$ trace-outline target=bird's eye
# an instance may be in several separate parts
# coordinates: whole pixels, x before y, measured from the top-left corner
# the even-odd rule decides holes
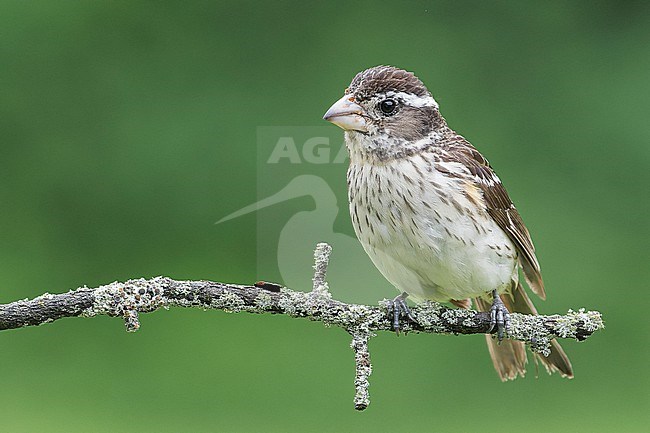
[[[396,103],[398,102],[393,99],[386,99],[382,101],[381,101],[379,105],[380,110],[386,115],[390,115],[394,114],[398,104]]]

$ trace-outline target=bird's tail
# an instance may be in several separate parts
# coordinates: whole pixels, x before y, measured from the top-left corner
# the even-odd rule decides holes
[[[490,335],[486,335],[487,344],[494,366],[502,381],[513,380],[519,376],[524,377],[526,370],[527,357],[524,342],[512,340],[505,340],[500,344]],[[545,367],[548,373],[559,372],[562,377],[573,378],[573,372],[571,364],[567,356],[557,341],[551,340],[551,354],[547,357],[535,354]],[[512,293],[501,294],[501,298],[509,311],[527,314],[539,314],[521,285],[518,283]],[[490,311],[491,302],[481,298],[475,298],[476,306],[479,311]]]

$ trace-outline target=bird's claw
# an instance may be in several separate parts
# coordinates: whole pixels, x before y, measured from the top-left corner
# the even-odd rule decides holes
[[[416,322],[416,320],[405,301],[408,296],[406,293],[402,293],[393,299],[388,302],[387,308],[390,315],[392,315],[394,332],[399,335],[400,331],[400,318],[403,314],[410,322]]]
[[[493,294],[493,302],[490,311],[490,326],[488,333],[492,332],[496,325],[498,342],[502,341],[510,326],[510,314],[500,297],[495,291]]]

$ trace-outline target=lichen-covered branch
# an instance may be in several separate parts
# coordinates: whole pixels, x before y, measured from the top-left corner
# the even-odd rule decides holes
[[[356,370],[355,385],[355,407],[361,411],[369,404],[368,389],[368,377],[372,370],[368,348],[368,339],[380,331],[393,332],[392,322],[387,312],[385,299],[377,306],[347,304],[331,298],[325,278],[331,246],[319,243],[315,256],[314,289],[310,292],[298,292],[271,283],[259,282],[253,285],[243,285],[204,281],[185,281],[162,277],[115,282],[95,288],[84,287],[61,294],[45,294],[31,300],[22,300],[0,306],[0,331],[43,324],[65,317],[89,317],[104,315],[123,318],[127,331],[137,331],[140,326],[139,314],[152,312],[164,307],[192,307],[237,312],[282,314],[322,322],[327,325],[341,327],[352,335],[352,347],[355,353]],[[525,341],[534,352],[548,354],[550,341],[554,338],[570,338],[582,341],[604,326],[600,312],[580,310],[561,315],[534,316],[512,313],[508,338]],[[453,309],[437,303],[424,303],[411,308],[416,322],[404,321],[401,329],[405,332],[460,334],[486,334],[491,326],[488,314],[471,310]]]

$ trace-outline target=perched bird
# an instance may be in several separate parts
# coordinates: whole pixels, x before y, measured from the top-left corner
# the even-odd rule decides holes
[[[356,75],[342,97],[325,113],[324,118],[345,130],[345,141],[350,157],[347,179],[350,214],[356,235],[376,267],[401,293],[393,301],[394,325],[398,332],[400,314],[412,317],[404,299],[409,296],[416,301],[450,302],[459,307],[470,308],[473,300],[478,310],[490,312],[493,327],[497,327],[497,341],[486,334],[490,354],[499,375],[503,381],[525,375],[526,353],[523,342],[502,339],[509,324],[508,311],[538,314],[519,281],[519,267],[532,291],[544,300],[545,292],[539,265],[529,233],[500,180],[484,157],[463,137],[449,127],[432,95],[414,74],[391,66],[376,66]],[[570,361],[558,343],[553,340],[550,356],[540,358],[549,373],[557,371],[564,377],[573,377]]]

